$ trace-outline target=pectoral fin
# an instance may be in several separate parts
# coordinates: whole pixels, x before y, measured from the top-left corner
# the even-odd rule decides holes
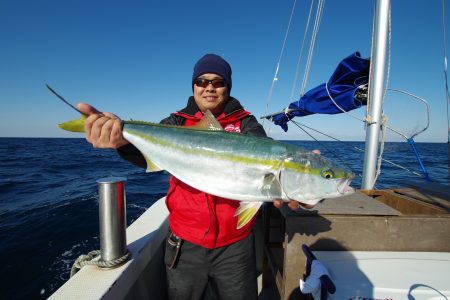
[[[251,221],[254,216],[255,216],[263,202],[240,202],[240,206],[238,208],[235,213],[235,216],[238,216],[237,230],[243,227]]]
[[[162,171],[162,169],[160,168],[155,164],[153,162],[148,156],[144,155],[143,155],[146,161],[147,165],[146,173],[147,172],[155,172]]]
[[[275,174],[271,173],[269,173],[264,176],[263,181],[261,187],[261,193],[271,200],[276,199],[280,199],[282,196],[282,191],[280,183],[278,179]]]

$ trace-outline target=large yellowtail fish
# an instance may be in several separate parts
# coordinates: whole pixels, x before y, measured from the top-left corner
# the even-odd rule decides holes
[[[354,175],[341,169],[334,163],[322,156],[294,145],[269,139],[224,131],[212,114],[208,111],[198,126],[190,127],[171,126],[139,121],[123,121],[123,136],[141,152],[147,161],[147,170],[151,172],[165,170],[190,186],[207,193],[242,202],[236,212],[238,217],[237,228],[241,228],[251,220],[263,202],[281,199],[285,201],[294,200],[302,203],[314,205],[322,199],[337,197],[351,193],[353,190],[349,185]],[[84,115],[81,119],[60,124],[59,127],[67,131],[84,132]]]

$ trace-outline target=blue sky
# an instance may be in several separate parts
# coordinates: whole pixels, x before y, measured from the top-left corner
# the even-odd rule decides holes
[[[233,96],[239,99],[245,107],[258,117],[265,114],[268,97],[294,1],[263,0],[199,1],[55,1],[34,1],[0,0],[0,102],[0,137],[81,137],[82,135],[64,132],[57,128],[58,123],[77,117],[76,113],[58,101],[45,87],[47,83],[71,102],[85,101],[104,111],[114,112],[124,119],[137,119],[157,122],[172,112],[182,108],[191,93],[191,77],[193,64],[205,53],[217,53],[229,61],[233,69]],[[447,142],[447,110],[445,94],[442,19],[442,2],[437,0],[427,1],[395,0],[392,4],[392,30],[390,87],[405,90],[429,100],[431,107],[431,121],[429,129],[418,137],[416,141]],[[340,1],[326,1],[313,57],[307,90],[327,80],[340,60],[357,50],[364,57],[370,56],[372,24],[373,1],[350,0]],[[279,111],[289,103],[310,2],[298,0],[273,94],[268,104],[268,112]],[[424,108],[420,103],[394,93],[388,93],[385,108],[389,124],[407,135],[425,124]],[[317,115],[303,118],[299,122],[343,140],[365,140],[364,124],[346,116],[331,116]],[[288,133],[264,123],[271,136],[278,139],[310,139],[292,124]],[[388,134],[387,139],[392,141],[401,140],[396,135]],[[363,118],[365,111],[361,109],[353,113]],[[304,58],[300,70],[299,80],[303,78]],[[300,80],[294,93],[299,95]],[[447,3],[446,12],[447,20],[450,13]],[[326,140],[324,136],[316,135],[319,140]],[[450,29],[447,21],[447,35]]]

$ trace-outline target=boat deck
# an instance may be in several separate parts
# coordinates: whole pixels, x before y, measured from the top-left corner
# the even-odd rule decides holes
[[[319,204],[312,210],[303,210],[296,212],[286,209],[279,210],[269,206],[264,207],[264,261],[263,284],[266,277],[273,277],[281,299],[307,299],[299,290],[299,279],[305,275],[305,270],[306,259],[301,250],[303,244],[307,245],[314,251],[417,251],[450,252],[450,217],[448,209],[450,194],[425,193],[423,189],[406,188],[387,190],[358,191],[350,196],[334,199],[325,200]],[[447,188],[443,187],[437,191],[444,192]]]
[[[299,290],[299,279],[304,277],[306,260],[301,250],[302,243],[308,245],[312,251],[364,251],[368,252],[381,251],[437,252],[450,253],[450,219],[449,208],[450,188],[430,185],[389,190],[361,191],[345,197],[323,201],[313,209],[294,212],[288,209],[277,210],[270,202],[264,205],[256,226],[256,246],[257,266],[260,273],[258,279],[260,292],[259,299],[308,299],[306,295],[302,295]],[[114,269],[100,269],[94,266],[85,266],[48,299],[165,299],[165,269],[163,261],[164,242],[168,227],[167,218],[168,214],[163,197],[149,209],[127,229],[127,247],[132,254],[132,259],[124,264]]]

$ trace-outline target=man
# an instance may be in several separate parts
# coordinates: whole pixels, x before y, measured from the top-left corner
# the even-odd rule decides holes
[[[175,177],[171,177],[166,202],[169,212],[170,233],[167,239],[165,257],[169,299],[200,299],[205,296],[206,291],[221,299],[257,299],[256,268],[254,250],[254,238],[252,230],[255,219],[240,229],[236,229],[237,219],[234,214],[240,202],[214,196],[192,188]],[[213,54],[206,54],[195,64],[192,79],[193,96],[189,97],[186,107],[161,121],[162,124],[185,126],[195,125],[203,118],[203,114],[208,110],[212,112],[224,130],[257,136],[266,137],[264,129],[251,114],[242,107],[238,100],[230,96],[232,85],[232,71],[230,65],[220,56]],[[85,123],[86,139],[96,148],[114,148],[125,159],[140,167],[146,168],[146,161],[137,149],[123,138],[121,120],[111,113],[101,113],[86,103],[78,103],[79,110],[89,115]],[[295,200],[288,204],[294,210],[300,206]],[[275,206],[280,207],[283,202],[275,201]]]

